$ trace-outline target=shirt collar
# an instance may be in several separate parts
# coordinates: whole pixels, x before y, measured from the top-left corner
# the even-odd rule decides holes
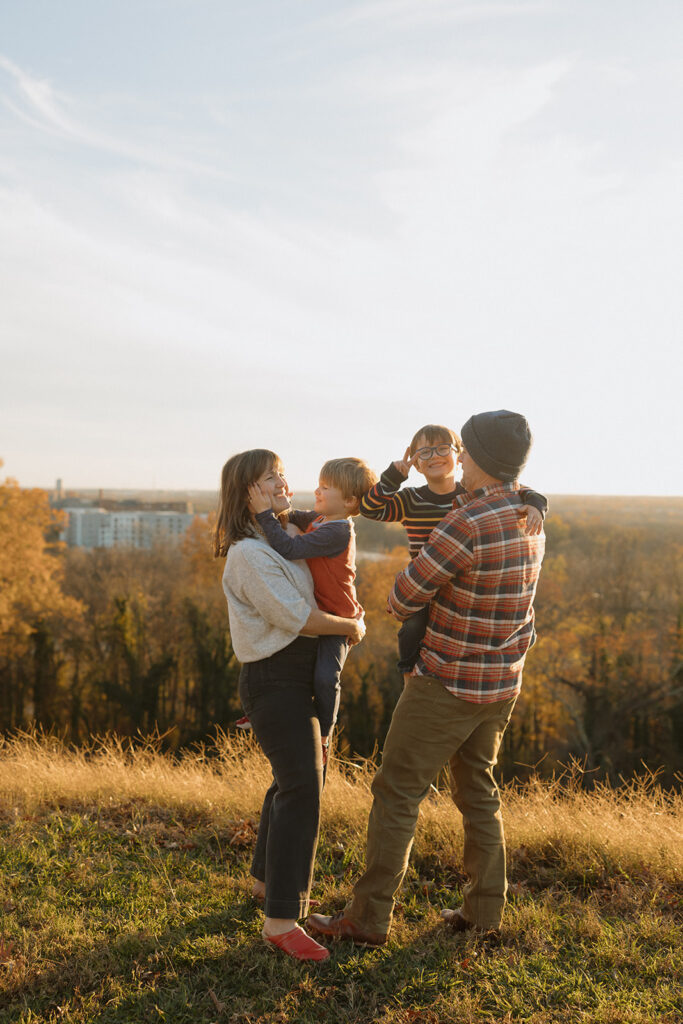
[[[519,490],[519,484],[517,481],[509,482],[501,482],[500,483],[479,488],[473,491],[466,491],[457,496],[454,502],[454,506],[462,506],[475,499],[490,495],[494,495],[509,492],[515,492]]]

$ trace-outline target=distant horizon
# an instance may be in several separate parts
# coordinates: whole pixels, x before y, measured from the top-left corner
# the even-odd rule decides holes
[[[102,492],[103,497],[109,494],[134,495],[150,495],[154,494],[173,495],[187,495],[218,496],[219,488],[144,487],[146,488],[94,486],[80,487],[63,485],[63,494],[98,494]],[[607,492],[548,492],[546,497],[555,499],[570,498],[622,498],[630,500],[650,500],[654,499],[683,500],[683,494],[666,494],[662,493],[642,494]],[[290,483],[290,487],[295,495],[312,496],[314,492],[308,487],[299,487]],[[56,486],[44,487],[40,485],[26,486],[17,480],[21,489],[40,489],[52,494],[56,491]]]

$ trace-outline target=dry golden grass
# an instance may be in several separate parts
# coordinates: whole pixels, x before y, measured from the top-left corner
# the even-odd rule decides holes
[[[671,882],[683,880],[683,794],[663,790],[652,775],[645,775],[617,789],[601,783],[589,790],[583,787],[581,770],[575,766],[560,777],[549,781],[534,779],[530,783],[506,785],[502,790],[503,810],[507,844],[513,860],[523,861],[533,856],[538,864],[539,856],[550,864],[561,864],[564,870],[593,878],[609,865],[610,870],[628,874],[650,871]],[[425,802],[422,809],[422,828],[418,831],[416,851],[444,850],[462,838],[461,818],[454,811],[448,792],[441,792],[438,796]]]
[[[208,751],[202,747],[179,758],[161,753],[158,738],[132,743],[112,737],[96,740],[88,747],[75,748],[67,746],[55,737],[38,734],[22,734],[0,740],[0,805],[17,816],[57,807],[64,808],[98,805],[104,808],[131,802],[220,818],[257,813],[270,778],[268,765],[251,737],[239,736],[233,741],[221,736],[215,749]]]
[[[112,738],[96,741],[87,749],[72,749],[53,737],[25,734],[0,741],[0,807],[14,818],[53,808],[113,807],[132,802],[218,821],[257,816],[270,778],[269,767],[252,736],[220,736],[214,749],[198,749],[178,759],[160,752],[158,739],[131,745]],[[577,768],[552,782],[536,780],[524,785],[509,785],[503,788],[503,807],[507,841],[513,860],[523,861],[531,853],[542,868],[543,859],[592,878],[605,867],[628,874],[653,871],[663,880],[674,882],[683,880],[683,794],[663,790],[653,776],[645,776],[616,790],[602,784],[588,791],[581,787],[581,772]],[[323,827],[330,833],[362,840],[365,832],[374,764],[370,761],[358,764],[331,760],[323,810]],[[442,856],[449,860],[460,847],[463,826],[446,790],[431,795],[422,806],[415,851],[418,856]]]
[[[585,792],[578,769],[558,780],[504,788],[503,798],[512,885],[501,944],[490,948],[476,936],[454,936],[441,926],[439,908],[459,903],[462,887],[461,822],[446,791],[432,793],[424,802],[415,847],[388,945],[366,951],[345,943],[333,944],[330,961],[314,972],[266,950],[260,938],[261,912],[248,897],[253,828],[270,775],[268,765],[251,736],[221,737],[215,747],[175,758],[160,752],[158,739],[132,746],[110,738],[78,751],[50,737],[20,736],[0,742],[0,970],[0,1024],[85,1024],[104,1019],[114,1024],[163,1019],[179,1024],[213,1024],[220,1019],[242,1024],[336,1024],[340,1019],[355,1024],[515,1024],[678,1024],[682,1020],[683,796],[664,792],[650,776],[616,790],[604,786]],[[332,761],[327,781],[314,893],[323,908],[343,907],[362,866],[373,765]]]

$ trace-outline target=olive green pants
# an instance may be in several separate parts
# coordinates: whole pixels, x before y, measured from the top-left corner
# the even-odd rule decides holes
[[[364,932],[389,933],[395,899],[407,869],[420,805],[441,768],[449,762],[452,798],[464,818],[464,868],[470,879],[464,890],[463,917],[485,930],[500,927],[506,892],[505,844],[498,788],[492,774],[497,755],[516,698],[489,704],[474,704],[454,696],[435,677],[409,677],[394,712],[383,750],[382,762],[372,783],[373,802],[368,825],[365,872],[355,886],[345,912]]]

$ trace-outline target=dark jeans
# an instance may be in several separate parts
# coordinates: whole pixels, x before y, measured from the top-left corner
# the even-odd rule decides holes
[[[416,663],[419,653],[420,647],[426,631],[429,615],[429,603],[402,623],[398,635],[399,660],[397,666],[403,674],[410,672]]]
[[[313,702],[313,679],[318,643],[316,638],[299,637],[292,644],[268,658],[242,666],[239,684],[240,698],[253,730],[272,768],[273,782],[265,795],[251,870],[254,877],[266,883],[265,913],[268,917],[298,919],[307,913],[319,829],[320,803],[323,775],[319,725]]]
[[[328,635],[318,637],[318,651],[314,677],[315,708],[320,724],[320,728],[322,736],[328,736],[336,722],[340,700],[341,674],[349,649],[348,637],[343,636]]]

